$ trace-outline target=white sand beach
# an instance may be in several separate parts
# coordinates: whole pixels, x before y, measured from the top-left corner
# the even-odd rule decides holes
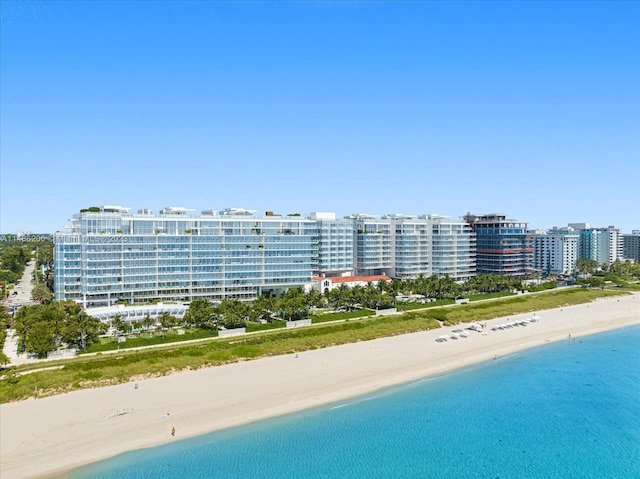
[[[483,333],[470,331],[467,338],[436,342],[437,337],[461,326],[429,331],[244,362],[97,389],[83,390],[57,396],[0,405],[0,475],[3,479],[37,477],[64,477],[67,470],[130,450],[153,446],[176,440],[340,400],[388,386],[406,382],[550,342],[574,338],[621,327],[640,324],[640,293],[586,304],[536,312],[542,318],[537,322],[500,331],[490,330],[497,324],[529,318],[532,313],[486,321]],[[174,438],[170,433],[173,426],[177,432]]]

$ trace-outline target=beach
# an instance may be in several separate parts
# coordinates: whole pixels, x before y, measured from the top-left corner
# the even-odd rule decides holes
[[[156,445],[348,398],[381,388],[414,380],[551,342],[568,339],[577,340],[587,335],[622,327],[640,324],[640,293],[585,304],[536,312],[540,319],[534,323],[498,331],[490,330],[496,325],[533,317],[532,313],[485,321],[483,332],[469,331],[466,338],[436,343],[437,338],[465,325],[368,341],[287,355],[242,362],[196,371],[191,371],[103,388],[77,391],[67,394],[0,405],[0,474],[1,478],[62,477],[70,469],[127,451]]]

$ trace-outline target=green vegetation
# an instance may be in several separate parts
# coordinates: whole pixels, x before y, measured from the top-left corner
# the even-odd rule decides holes
[[[471,301],[478,301],[482,300],[499,298],[504,297],[514,296],[516,293],[505,291],[500,292],[490,293],[481,293],[471,294],[466,297]]]
[[[80,349],[86,349],[92,342],[96,341],[103,326],[99,320],[85,313],[77,303],[70,300],[62,302],[53,302],[49,304],[41,304],[23,307],[18,310],[15,317],[15,330],[18,337],[18,348],[20,352],[24,351],[35,354],[40,358],[44,358],[62,343],[76,346]]]
[[[217,330],[196,330],[187,332],[180,334],[176,331],[168,331],[166,332],[141,334],[140,336],[128,337],[124,343],[118,343],[117,338],[103,338],[99,341],[90,345],[83,353],[93,353],[117,350],[121,350],[172,343],[217,337],[218,335]]]
[[[23,275],[25,267],[31,256],[30,249],[22,243],[16,242],[15,243],[2,243],[0,247],[0,284],[2,291],[0,300],[7,296],[9,287],[17,282]]]
[[[9,358],[5,355],[3,351],[6,338],[7,334],[7,329],[10,324],[10,318],[7,311],[3,308],[0,312],[0,367],[4,366],[9,362]]]
[[[443,299],[425,303],[416,302],[402,303],[397,303],[397,311],[408,311],[420,309],[432,308],[446,305],[455,304],[455,301],[451,299]],[[481,295],[484,297],[486,295]]]
[[[360,318],[371,316],[375,316],[375,312],[367,309],[352,311],[331,312],[315,314],[309,316],[313,324],[333,321],[337,321]]]
[[[171,371],[202,368],[240,360],[319,348],[436,328],[444,325],[476,321],[582,303],[602,297],[625,294],[622,290],[598,290],[575,288],[464,305],[432,308],[395,315],[366,318],[356,321],[318,324],[310,327],[290,330],[275,329],[240,338],[214,338],[201,344],[184,344],[174,343],[140,351],[120,351],[114,354],[105,354],[47,363],[47,367],[63,367],[59,369],[37,370],[42,364],[6,369],[5,380],[0,381],[0,403],[29,397],[37,386],[40,396],[55,394],[75,389],[113,384],[129,381],[132,377],[162,375]],[[30,370],[35,372],[18,376]]]
[[[282,320],[276,320],[269,322],[265,323],[255,322],[248,322],[245,324],[246,332],[248,333],[253,332],[264,331],[282,328],[286,328],[286,322]]]
[[[529,295],[466,305],[453,308],[444,308],[435,313],[445,326],[490,319],[524,313],[538,311],[588,302],[592,301],[598,298],[614,296],[628,293],[618,290],[606,290],[602,291],[583,289],[564,289],[566,290],[551,291],[544,294]]]
[[[53,245],[50,239],[42,235],[31,235],[26,237],[27,241],[21,241],[14,235],[3,235],[0,245],[0,299],[6,298],[10,290],[22,277],[27,263],[35,254],[36,262],[36,270],[33,278],[38,288],[38,293],[47,299],[53,289]]]
[[[550,281],[542,283],[535,285],[531,285],[527,286],[528,291],[531,292],[536,292],[543,291],[551,289],[555,289],[557,286],[557,282],[555,281]]]
[[[576,260],[576,269],[580,272],[586,274],[591,274],[595,273],[598,269],[599,265],[597,261],[584,258],[579,258],[581,259]]]

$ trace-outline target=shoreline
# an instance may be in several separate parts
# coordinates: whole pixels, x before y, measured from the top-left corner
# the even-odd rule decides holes
[[[541,318],[538,322],[501,331],[490,331],[494,325],[530,317],[532,313],[484,321],[486,334],[470,331],[469,337],[438,343],[434,339],[463,325],[301,352],[295,355],[276,356],[100,388],[75,391],[61,395],[0,405],[0,475],[4,478],[47,477],[65,477],[70,470],[126,452],[158,445],[338,401],[457,369],[494,358],[572,337],[578,337],[640,324],[640,292],[634,294],[538,312]],[[172,426],[176,428],[176,437],[171,436]]]

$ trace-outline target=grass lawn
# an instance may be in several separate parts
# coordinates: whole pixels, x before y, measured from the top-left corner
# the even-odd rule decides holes
[[[398,311],[410,311],[414,310],[431,308],[440,306],[447,305],[455,304],[455,301],[450,299],[445,299],[441,300],[437,300],[432,302],[421,304],[423,303],[400,303],[396,306]]]
[[[111,338],[100,338],[100,341],[89,346],[82,354],[93,353],[117,350],[125,350],[131,348],[155,345],[199,339],[205,338],[216,337],[218,334],[216,330],[209,330],[201,329],[199,330],[186,330],[184,334],[180,335],[175,331],[169,331],[162,333],[157,332],[149,333],[145,332],[136,337],[127,337],[126,341],[118,344],[115,337]]]
[[[517,293],[508,292],[502,291],[504,292],[487,293],[483,293],[468,295],[468,299],[471,301],[475,301],[505,297],[515,296]]]
[[[367,309],[362,309],[354,311],[346,312],[331,312],[327,313],[315,314],[310,315],[310,319],[312,320],[312,324],[334,321],[361,318],[369,316],[374,316],[375,312],[371,310]]]

